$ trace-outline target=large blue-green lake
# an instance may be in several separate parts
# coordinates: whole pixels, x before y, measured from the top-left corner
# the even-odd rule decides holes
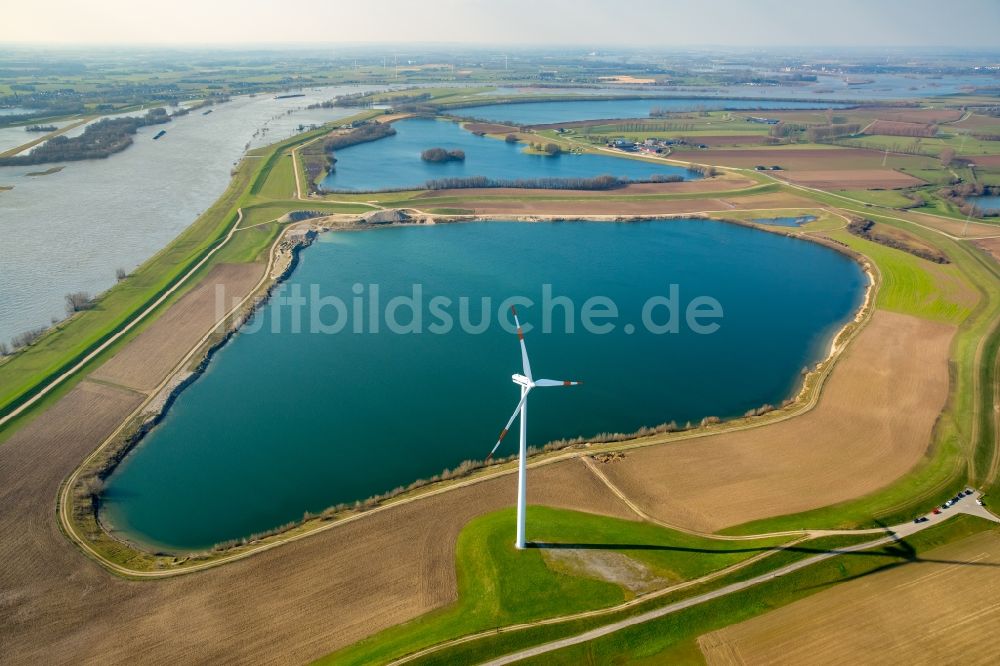
[[[519,397],[510,376],[521,368],[517,338],[497,321],[505,297],[526,296],[536,304],[520,307],[535,376],[586,381],[582,387],[542,389],[533,392],[528,442],[538,446],[554,439],[612,431],[631,432],[645,425],[735,416],[765,403],[778,404],[797,390],[801,369],[824,356],[833,334],[857,309],[866,279],[857,264],[833,250],[808,242],[730,224],[696,220],[633,223],[474,223],[325,234],[301,255],[301,264],[247,327],[214,356],[205,374],[182,392],[166,416],[110,477],[101,518],[132,540],[167,549],[197,549],[273,527],[334,504],[368,497],[487,454]],[[423,290],[421,333],[389,332],[390,309],[367,307],[375,284],[383,307],[395,296],[412,296],[415,283]],[[651,332],[643,325],[641,313],[649,298],[668,297],[676,284],[680,332]],[[612,300],[619,312],[611,332],[585,332],[580,313],[587,300],[598,295]],[[695,322],[720,324],[715,334],[697,333],[684,320],[684,310],[697,296],[717,299],[723,318]],[[347,325],[338,333],[311,331],[310,307],[286,302],[299,293],[315,308],[325,298],[316,320],[334,329],[341,320]],[[653,324],[667,325],[670,307],[661,303],[651,311]],[[410,309],[397,306],[390,320],[411,323]],[[572,303],[575,332],[566,333],[566,300]],[[459,323],[465,296],[467,321],[483,331],[466,331]],[[442,312],[454,318],[451,332],[438,332]],[[517,437],[509,437],[497,455],[513,454]],[[453,303],[434,310],[433,297],[448,297]],[[335,296],[345,304],[345,320],[330,302]],[[559,301],[546,309],[545,284]],[[378,312],[379,330],[373,333],[368,317]],[[550,331],[542,331],[546,310],[552,310]],[[361,319],[353,319],[356,295],[361,299]],[[490,298],[488,316],[481,312],[483,298]]]
[[[508,122],[520,125],[546,124],[572,121],[620,118],[646,118],[654,108],[664,109],[673,112],[703,110],[742,110],[844,108],[845,104],[834,104],[822,102],[732,99],[705,99],[659,98],[655,99],[618,99],[575,101],[529,102],[463,107],[455,109],[456,115],[498,122]]]
[[[525,154],[525,144],[510,144],[494,138],[477,136],[452,121],[412,118],[394,122],[396,134],[382,139],[337,150],[335,169],[321,184],[327,191],[386,190],[423,187],[427,181],[444,178],[483,176],[491,178],[585,178],[608,174],[632,180],[647,179],[656,174],[681,176],[686,179],[695,179],[701,176],[683,167],[599,154],[566,154],[555,156]],[[435,147],[464,150],[465,160],[439,163],[426,162],[420,157],[423,150]]]

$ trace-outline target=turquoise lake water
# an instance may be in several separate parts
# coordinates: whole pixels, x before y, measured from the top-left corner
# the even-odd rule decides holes
[[[216,354],[204,375],[183,391],[164,419],[110,477],[101,518],[132,539],[167,549],[196,549],[270,528],[337,503],[365,498],[487,454],[519,397],[510,375],[521,370],[517,338],[496,322],[501,300],[514,294],[533,298],[535,306],[521,306],[535,376],[586,381],[584,386],[533,391],[528,442],[537,446],[558,438],[635,429],[645,425],[739,415],[764,403],[777,404],[797,390],[800,369],[824,356],[832,335],[858,307],[866,279],[856,263],[827,247],[735,225],[697,220],[636,223],[474,223],[325,234],[301,255],[301,264],[246,329]],[[308,315],[295,333],[292,310],[283,300],[318,284],[318,298],[339,297],[353,313],[356,284],[366,300],[377,283],[381,302],[412,293],[415,282],[423,286],[422,333],[394,334],[380,317],[380,332],[353,333],[353,320],[339,333],[310,332]],[[654,334],[641,325],[641,312],[649,297],[668,296],[675,283],[681,312],[697,296],[716,298],[724,313],[716,333],[699,335],[682,323],[678,333]],[[444,295],[455,304],[443,311],[459,320],[459,297],[470,297],[469,321],[481,324],[480,299],[490,297],[492,314],[479,334],[458,327],[446,334],[434,334],[429,300]],[[579,313],[586,299],[598,295],[610,298],[620,310],[612,333],[583,332]],[[556,306],[552,332],[542,332],[544,284],[574,303],[576,332],[565,333],[565,309]],[[319,322],[334,326],[336,307],[319,311]],[[498,456],[516,451],[516,437],[507,438]],[[668,310],[660,307],[653,319],[663,324]],[[409,323],[408,309],[401,308],[396,321]],[[363,308],[360,321],[365,322],[373,308]]]
[[[422,187],[428,180],[457,177],[484,176],[494,178],[583,178],[609,174],[632,180],[647,179],[655,174],[677,175],[689,180],[699,178],[699,174],[682,167],[595,154],[547,156],[524,154],[525,144],[509,144],[499,139],[477,136],[453,122],[413,118],[395,122],[396,135],[337,150],[335,169],[321,184],[325,190],[380,190]],[[434,147],[464,150],[466,160],[432,163],[421,160],[421,152]]]
[[[456,115],[493,121],[529,125],[585,120],[620,118],[647,118],[652,109],[659,108],[675,111],[714,110],[723,109],[746,110],[839,108],[845,105],[819,102],[733,99],[699,99],[663,98],[659,99],[631,99],[576,101],[536,102],[463,107],[455,109]]]

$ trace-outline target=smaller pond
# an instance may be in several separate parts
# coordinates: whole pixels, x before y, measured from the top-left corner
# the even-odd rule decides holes
[[[700,178],[699,174],[678,166],[597,154],[568,154],[549,156],[524,153],[525,144],[510,144],[495,138],[477,136],[453,122],[414,118],[394,122],[397,135],[337,150],[335,170],[322,181],[321,186],[328,191],[371,191],[422,187],[428,180],[482,176],[495,179],[590,178],[607,174],[631,180],[646,180],[656,175],[681,177],[687,180]],[[421,160],[423,150],[435,147],[465,151],[465,160],[434,163]]]
[[[1000,195],[983,195],[981,196],[975,196],[967,197],[967,200],[978,208],[983,211],[992,210],[1000,210]]]
[[[752,221],[757,223],[776,226],[797,227],[812,221],[816,220],[816,217],[811,215],[804,215],[806,216],[792,217],[755,218]]]

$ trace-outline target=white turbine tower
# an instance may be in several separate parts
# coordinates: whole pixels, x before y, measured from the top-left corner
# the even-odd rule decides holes
[[[487,457],[487,461],[491,458],[503,440],[514,420],[520,415],[519,429],[520,433],[516,541],[515,545],[519,549],[525,548],[526,477],[526,460],[527,456],[526,433],[526,403],[528,395],[533,388],[540,387],[571,386],[580,384],[583,382],[545,379],[533,380],[522,329],[517,316],[516,309],[512,306],[511,310],[513,314],[522,353],[523,374],[513,374],[511,380],[521,388],[521,399],[500,435],[497,442]]]

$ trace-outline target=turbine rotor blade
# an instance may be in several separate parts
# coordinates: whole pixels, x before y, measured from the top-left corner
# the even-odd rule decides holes
[[[538,387],[570,386],[580,385],[584,382],[578,381],[561,380],[543,379],[534,380],[534,385]]]
[[[532,377],[529,359],[525,344],[523,330],[520,324],[515,307],[512,304],[511,309],[517,329],[517,333],[521,348],[522,356],[523,374],[531,381]]]
[[[530,389],[524,390],[524,392],[512,415],[501,432],[495,445],[486,458],[488,462],[492,457],[507,434],[511,426],[521,411],[525,402]]]

